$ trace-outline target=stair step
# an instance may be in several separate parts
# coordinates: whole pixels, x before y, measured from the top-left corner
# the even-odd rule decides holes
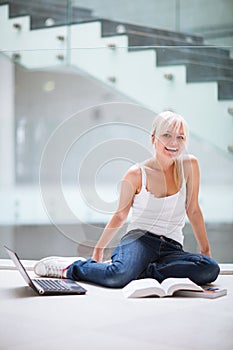
[[[136,32],[135,33],[132,31],[128,31],[127,33],[129,40],[129,46],[132,47],[138,47],[140,50],[140,47],[147,46],[187,46],[187,41],[181,40],[176,38],[153,34],[147,33],[142,33],[140,34]],[[192,43],[191,43],[190,46],[197,45]]]
[[[156,50],[157,54],[157,65],[160,66],[173,65],[177,65],[191,62],[203,64],[208,63],[214,64],[220,66],[222,66],[226,68],[233,69],[233,59],[229,58],[219,55],[219,50],[221,53],[221,49],[210,47],[204,47],[192,48],[165,48],[161,49],[157,48]]]
[[[220,57],[224,58],[229,59],[230,55],[229,50],[223,49],[216,47],[210,47],[202,45],[190,44],[184,41],[172,38],[154,35],[134,34],[128,33],[129,41],[129,47],[133,46],[134,48],[139,49],[143,46],[174,46],[171,48],[167,47],[168,51],[170,49],[174,53],[175,48],[177,48],[177,55],[178,60],[181,56],[182,58],[181,54],[188,52],[196,54],[198,52],[203,55],[207,55]]]
[[[74,22],[78,23],[88,19],[92,19],[92,11],[86,8],[72,7],[71,12],[71,18],[69,18],[67,4],[64,0],[56,1],[56,5],[54,1],[42,0],[38,1],[12,0],[7,1],[0,0],[0,4],[9,4],[9,13],[10,18],[14,18],[19,16],[28,15],[31,17],[31,28],[34,29],[41,28],[45,27],[45,23],[46,19],[51,18],[53,19],[55,25],[65,25],[68,23]]]
[[[188,63],[187,65],[186,63],[187,70],[187,74],[186,76],[187,82],[197,82],[216,81],[229,81],[233,82],[233,70],[227,68],[201,64],[196,64]]]
[[[151,34],[167,38],[169,38],[172,40],[177,40],[185,42],[185,43],[194,44],[198,45],[203,44],[203,38],[199,36],[198,36],[171,31],[142,26],[140,25],[131,24],[123,22],[115,21],[111,20],[101,19],[102,25],[102,36],[110,36],[123,33],[125,34],[133,32],[135,34],[139,33],[144,34]]]
[[[231,81],[219,81],[218,84],[218,99],[221,100],[233,100],[233,82]]]

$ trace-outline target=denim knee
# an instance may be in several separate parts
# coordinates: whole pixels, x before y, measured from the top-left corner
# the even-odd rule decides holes
[[[210,283],[214,281],[215,281],[219,274],[220,270],[219,266],[215,260],[211,258],[205,256],[201,256],[202,258],[200,262],[199,263],[200,268],[198,272],[198,277],[197,275],[195,283],[202,285]]]
[[[107,287],[114,288],[121,288],[128,284],[133,278],[132,277],[127,268],[121,267],[121,268],[116,270],[112,273],[106,274],[104,281],[104,285]]]

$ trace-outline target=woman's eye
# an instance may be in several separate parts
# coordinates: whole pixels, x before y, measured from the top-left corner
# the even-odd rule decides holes
[[[170,134],[166,133],[164,134],[163,135],[163,136],[168,138],[169,136],[170,138]]]
[[[184,140],[184,137],[180,135],[180,136],[177,137],[179,141],[180,140]]]

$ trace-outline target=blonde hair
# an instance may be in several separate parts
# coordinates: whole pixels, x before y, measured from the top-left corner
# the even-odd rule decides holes
[[[187,145],[188,137],[188,127],[186,122],[182,116],[178,114],[171,111],[165,111],[160,113],[155,117],[155,118],[152,125],[152,136],[154,136],[156,140],[157,139],[164,133],[170,130],[176,131],[177,133],[180,128],[182,125],[183,129],[185,138],[185,142]],[[175,160],[174,167],[174,177],[175,183],[178,189],[181,187],[183,178],[182,169],[181,157],[179,157]]]

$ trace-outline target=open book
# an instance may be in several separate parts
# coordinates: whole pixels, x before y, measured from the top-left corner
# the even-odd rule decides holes
[[[168,278],[164,280],[161,284],[156,280],[151,278],[146,278],[132,281],[122,289],[125,297],[132,298],[137,298],[155,296],[162,297],[171,296],[175,293],[176,296],[189,296],[211,298],[215,298],[226,294],[226,290],[219,290],[216,288],[209,288],[208,292],[207,290],[199,286],[193,282],[188,278]]]

